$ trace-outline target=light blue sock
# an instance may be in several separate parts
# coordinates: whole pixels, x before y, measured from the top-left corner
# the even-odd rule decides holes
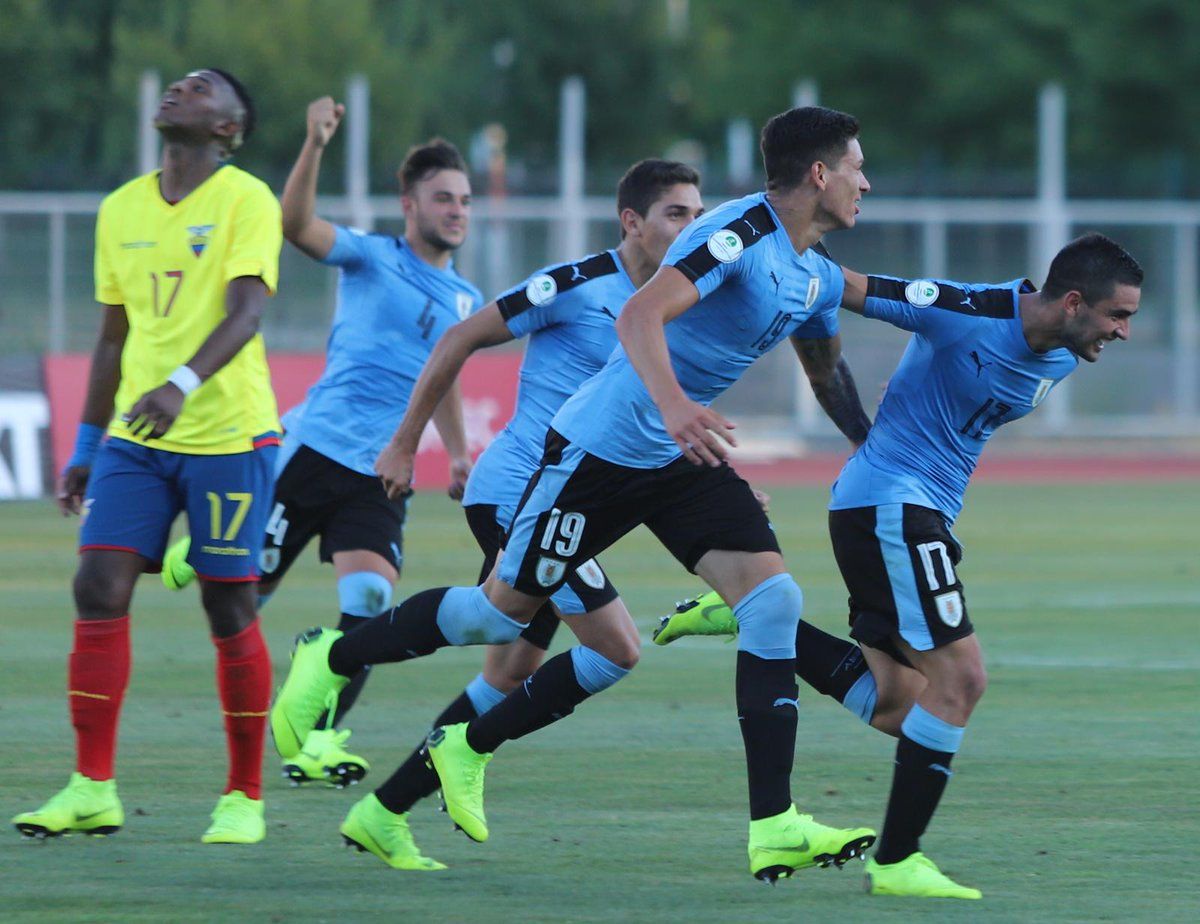
[[[571,656],[576,678],[580,686],[590,694],[595,694],[612,686],[628,674],[630,670],[618,666],[597,652],[585,646],[577,646],[571,649]]]
[[[796,633],[803,607],[803,593],[790,574],[784,573],[766,579],[742,598],[733,610],[738,624],[738,649],[764,659],[773,660],[795,659],[795,645]]]
[[[958,752],[966,728],[951,724],[930,713],[918,704],[914,705],[904,720],[901,728],[902,734],[914,742],[932,750],[953,754]]]
[[[872,672],[868,671],[857,679],[845,695],[841,704],[852,713],[856,715],[866,724],[870,724],[876,707],[878,694],[876,682]]]
[[[495,688],[485,680],[484,675],[480,673],[466,686],[465,692],[477,714],[482,715],[497,705],[505,699],[505,694]]]
[[[527,625],[510,618],[490,602],[481,586],[452,587],[447,590],[439,606],[436,618],[437,626],[450,644],[456,646],[483,644],[504,644],[517,638]]]
[[[390,607],[392,592],[392,583],[381,574],[369,571],[361,571],[347,574],[338,579],[337,588],[339,603],[339,612],[352,616],[364,618],[372,618]]]

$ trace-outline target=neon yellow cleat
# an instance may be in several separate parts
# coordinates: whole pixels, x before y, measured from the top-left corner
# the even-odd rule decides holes
[[[430,763],[439,776],[445,809],[458,828],[474,841],[485,842],[489,834],[483,805],[484,771],[493,754],[481,754],[473,750],[466,741],[467,722],[434,729],[427,739],[427,750]]]
[[[372,793],[354,805],[342,823],[339,829],[347,846],[355,848],[360,852],[370,852],[394,869],[425,871],[447,869],[444,864],[422,855],[416,846],[408,825],[408,813],[396,814],[386,809]]]
[[[657,645],[666,645],[678,638],[689,636],[726,636],[731,638],[737,635],[737,622],[732,610],[715,591],[709,591],[693,599],[679,603],[673,613],[660,618],[660,623],[653,633],[652,640]]]
[[[976,900],[983,898],[980,890],[960,885],[944,875],[932,861],[920,852],[916,852],[905,859],[893,864],[878,864],[873,857],[866,864],[864,887],[869,894],[880,895],[953,898]]]
[[[200,838],[203,843],[241,844],[258,843],[264,839],[266,832],[264,817],[264,801],[250,798],[240,790],[234,790],[220,797],[211,816],[213,822]]]
[[[115,780],[95,781],[75,771],[66,787],[53,796],[37,810],[16,815],[11,821],[24,836],[38,838],[56,837],[64,834],[81,833],[97,836],[105,836],[117,832],[124,823],[124,812],[117,794]]]
[[[347,752],[343,746],[352,733],[348,730],[329,729],[315,729],[308,734],[300,751],[282,766],[283,776],[297,786],[310,782],[321,782],[339,788],[357,784],[369,771],[369,764],[364,758]]]
[[[186,559],[190,549],[190,537],[185,536],[171,545],[167,550],[164,556],[160,576],[163,584],[167,589],[175,591],[181,590],[193,582],[196,577],[196,572]]]
[[[778,878],[787,878],[795,871],[815,866],[826,867],[833,865],[840,867],[853,858],[865,859],[864,852],[876,841],[875,832],[868,828],[839,829],[820,824],[809,815],[800,815],[792,805],[787,811],[775,816],[750,822],[749,847],[750,871],[758,879],[773,885]]]
[[[308,630],[297,637],[289,672],[273,703],[270,713],[270,722],[275,748],[283,759],[292,759],[298,755],[307,736],[314,730],[317,721],[324,712],[335,712],[338,694],[349,682],[349,678],[334,673],[328,666],[328,653],[333,643],[344,635],[340,630],[316,627]]]

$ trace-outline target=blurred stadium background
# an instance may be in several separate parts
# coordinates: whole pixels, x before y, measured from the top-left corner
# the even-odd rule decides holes
[[[1057,389],[1035,415],[998,435],[963,519],[973,612],[996,663],[972,761],[963,760],[961,794],[935,825],[964,876],[999,898],[973,920],[1193,920],[1197,890],[1195,690],[1200,577],[1194,520],[1200,497],[1200,5],[1186,0],[910,0],[751,0],[272,0],[0,0],[0,498],[38,498],[51,491],[50,408],[43,379],[47,356],[90,351],[97,329],[91,278],[94,211],[102,195],[158,161],[145,113],[165,82],[200,65],[236,72],[256,96],[261,122],[237,163],[280,190],[303,139],[306,102],[326,92],[349,104],[347,121],[324,161],[320,214],[384,232],[401,228],[393,171],[408,146],[438,133],[468,155],[477,200],[458,268],[490,297],[541,265],[615,242],[614,188],[627,164],[644,156],[674,156],[701,168],[707,205],[760,186],[756,131],[766,117],[795,103],[818,102],[858,114],[871,184],[857,228],[828,242],[840,261],[870,271],[979,280],[1041,277],[1058,245],[1086,229],[1104,230],[1128,246],[1148,272],[1133,336]],[[650,661],[608,705],[512,754],[496,808],[516,846],[469,861],[459,840],[433,840],[437,855],[453,863],[463,919],[586,920],[746,920],[794,913],[805,894],[843,921],[868,913],[836,879],[762,899],[742,881],[740,756],[728,710],[729,651],[697,645]],[[176,845],[207,811],[208,765],[220,747],[209,656],[195,602],[148,585],[129,718],[129,792],[148,806],[141,836],[122,831],[115,862],[136,861],[139,902],[100,890],[91,907],[94,919],[280,919],[302,909],[315,919],[393,911],[404,894],[415,914],[458,920],[436,885],[378,887],[383,867],[329,861],[326,840],[350,800],[303,792],[304,819],[272,791],[272,808],[294,831],[272,831],[272,854],[296,861],[264,871],[263,888],[223,889],[239,864]],[[74,524],[55,519],[44,502],[0,505],[3,672],[20,692],[2,705],[8,743],[52,740],[34,771],[14,759],[0,776],[4,811],[16,811],[65,771],[70,739],[61,693]],[[843,596],[823,532],[823,486],[845,452],[785,349],[770,354],[722,401],[761,460],[808,458],[759,470],[782,487],[775,512],[816,622],[839,631]],[[817,807],[874,819],[884,800],[889,749],[808,696],[805,793],[823,793]],[[469,651],[384,680],[366,697],[359,739],[385,766],[477,662]],[[131,873],[74,844],[61,861],[6,845],[0,913],[82,920],[74,876],[119,887]],[[321,352],[333,309],[336,276],[285,245],[279,290],[264,327],[270,352]],[[460,579],[475,566],[470,538],[448,503],[423,496],[409,533],[411,560],[400,593]],[[694,583],[639,533],[609,566],[643,627]],[[309,555],[268,613],[276,669],[283,669],[289,635],[331,614],[333,586]],[[843,338],[866,404],[873,406],[905,342],[901,332],[847,315]],[[661,796],[662,768],[711,759],[699,810]],[[595,745],[625,733],[629,714],[647,717],[627,761]],[[560,792],[541,830],[519,822],[546,792]],[[515,857],[531,861],[516,883],[547,901],[527,904],[512,889]],[[679,846],[708,829],[699,867]],[[399,696],[408,704],[397,741],[390,708]],[[204,726],[195,741],[174,719],[181,713]],[[579,748],[604,772],[579,777]],[[331,896],[316,871],[347,886]],[[871,920],[912,912],[872,907]]]
[[[89,352],[96,330],[90,274],[95,206],[105,191],[157,163],[158,143],[147,116],[165,81],[207,60],[236,71],[254,91],[260,110],[260,128],[237,162],[280,189],[303,137],[305,103],[323,92],[348,101],[348,120],[325,161],[320,212],[334,219],[389,232],[401,227],[393,171],[406,147],[435,133],[449,137],[468,154],[478,199],[459,268],[490,297],[543,264],[611,245],[616,235],[612,189],[628,162],[651,154],[679,157],[701,168],[710,205],[761,185],[755,133],[766,116],[796,103],[819,102],[859,114],[872,189],[857,229],[829,242],[839,260],[861,269],[895,274],[990,280],[1042,275],[1057,247],[1082,230],[1101,229],[1125,243],[1148,270],[1142,309],[1131,340],[1056,390],[1039,413],[995,441],[1015,451],[1096,452],[1098,439],[1117,452],[1195,453],[1200,445],[1200,182],[1188,165],[1200,159],[1200,112],[1194,92],[1200,12],[1194,4],[1140,0],[1119,6],[1075,1],[908,5],[856,0],[833,7],[797,0],[734,5],[710,0],[491,3],[475,0],[421,3],[294,0],[273,3],[3,0],[0,53],[10,85],[0,104],[6,130],[0,138],[0,422],[11,434],[0,443],[0,496],[29,496],[49,488],[48,411],[37,398],[46,353]],[[757,365],[723,401],[761,455],[841,448],[787,350],[779,350]],[[333,306],[336,276],[285,246],[280,290],[265,324],[269,350],[321,351]],[[897,330],[847,317],[846,348],[868,401],[880,392],[905,340]]]

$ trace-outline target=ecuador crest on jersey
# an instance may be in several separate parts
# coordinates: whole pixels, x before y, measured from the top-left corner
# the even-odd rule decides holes
[[[188,242],[194,255],[199,259],[209,242],[209,236],[216,226],[211,225],[204,225],[188,226],[187,230],[190,236]]]

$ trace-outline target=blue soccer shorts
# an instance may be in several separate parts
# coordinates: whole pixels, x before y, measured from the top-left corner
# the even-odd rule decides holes
[[[80,537],[80,551],[96,549],[132,552],[148,559],[147,571],[159,571],[173,521],[182,510],[187,512],[192,547],[187,559],[202,579],[233,582],[258,580],[260,552],[272,504],[274,463],[279,444],[278,434],[268,433],[254,439],[254,451],[220,455],[185,454],[162,450],[117,438],[107,439],[97,456],[87,486]]]

